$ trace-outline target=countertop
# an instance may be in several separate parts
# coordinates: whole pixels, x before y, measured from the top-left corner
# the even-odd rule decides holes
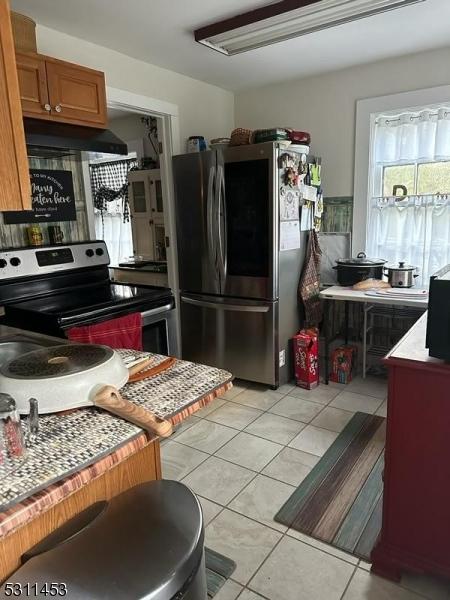
[[[139,267],[137,266],[130,265],[128,266],[112,266],[108,267],[113,271],[138,272],[152,273],[161,274],[168,274],[167,265],[162,266],[158,267],[155,267],[151,265]]]
[[[427,313],[425,313],[413,326],[385,357],[384,361],[388,364],[400,364],[405,360],[416,363],[417,369],[426,366],[429,371],[430,366],[442,372],[444,372],[450,376],[450,364],[441,359],[436,358],[429,356],[429,352],[425,345],[426,341]]]
[[[85,408],[62,414],[44,415],[40,417],[38,440],[28,451],[26,461],[12,473],[0,473],[0,537],[7,535],[82,486],[156,439],[137,426],[96,408]],[[219,369],[179,360],[174,367],[153,378],[124,386],[121,391],[126,398],[148,408],[158,416],[177,424],[231,388],[232,374]],[[14,335],[32,336],[28,332],[0,326],[0,339]],[[165,356],[153,355],[156,363],[165,360]],[[128,350],[120,350],[121,354],[138,353]]]
[[[423,298],[413,299],[401,297],[389,297],[377,296],[368,294],[364,291],[353,290],[351,287],[336,286],[332,286],[325,289],[320,292],[320,297],[324,299],[330,299],[334,300],[360,302],[375,304],[381,304],[395,306],[427,308],[428,304],[428,294]]]

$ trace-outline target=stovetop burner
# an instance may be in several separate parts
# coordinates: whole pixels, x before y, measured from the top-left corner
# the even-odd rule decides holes
[[[85,287],[80,287],[67,291],[58,292],[50,295],[15,303],[14,306],[25,311],[38,311],[44,314],[63,315],[90,309],[119,306],[130,306],[172,298],[172,292],[167,288],[131,286],[126,284],[107,283],[99,286]]]
[[[37,326],[46,331],[58,328],[65,329],[73,326],[96,322],[109,318],[113,318],[136,312],[144,312],[160,306],[168,305],[173,306],[174,302],[171,290],[167,288],[136,286],[121,284],[106,283],[99,286],[81,287],[74,288],[69,291],[59,292],[7,305],[5,309],[6,319],[11,323],[34,324],[32,328],[36,329],[36,320],[40,321]]]
[[[0,251],[0,257],[7,266],[2,268],[0,262],[0,275],[6,275],[0,287],[0,306],[4,304],[6,324],[43,332],[61,335],[62,331],[73,326],[98,322],[136,312],[144,312],[161,307],[173,308],[174,304],[173,294],[170,289],[154,286],[134,286],[110,281],[108,268],[109,258],[105,242],[100,240],[43,249],[15,249],[11,252]]]

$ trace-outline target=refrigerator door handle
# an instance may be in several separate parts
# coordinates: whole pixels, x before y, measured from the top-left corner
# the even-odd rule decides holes
[[[218,269],[217,258],[217,237],[215,234],[213,225],[216,224],[215,213],[215,203],[216,189],[215,191],[216,175],[217,175],[215,166],[211,166],[209,173],[207,199],[206,198],[207,205],[207,228],[208,250],[208,255],[210,264],[216,274]]]
[[[270,305],[246,304],[219,303],[205,300],[200,300],[184,296],[181,296],[181,301],[191,305],[218,310],[240,312],[263,313],[267,313],[270,309]]]
[[[225,178],[224,169],[225,168],[221,167],[220,176],[220,194],[221,216],[221,229],[223,232],[222,259],[223,270],[224,276],[224,280],[226,280],[227,274],[227,212],[225,190]]]
[[[217,167],[217,175],[215,195],[215,214],[217,230],[218,249],[217,256],[217,265],[219,272],[221,283],[221,292],[224,292],[226,272],[225,273],[224,256],[224,243],[222,235],[222,219],[221,215],[222,207],[222,189],[223,165],[219,164]]]

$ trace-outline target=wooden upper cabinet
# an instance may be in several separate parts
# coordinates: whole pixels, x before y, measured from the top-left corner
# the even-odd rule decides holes
[[[16,53],[16,58],[23,113],[27,116],[31,116],[49,119],[51,108],[49,102],[45,58],[39,55]]]
[[[0,211],[31,209],[31,193],[28,161],[23,124],[17,71],[8,0],[0,0],[0,182]]]
[[[59,121],[83,125],[90,125],[100,127],[106,127],[107,119],[105,84],[104,73],[83,67],[52,59],[47,59],[46,64],[47,79],[52,118]]]
[[[22,104],[23,116],[72,124],[103,128],[107,127],[107,116],[105,82],[104,73],[81,66],[38,54],[30,53],[17,53],[17,64]]]

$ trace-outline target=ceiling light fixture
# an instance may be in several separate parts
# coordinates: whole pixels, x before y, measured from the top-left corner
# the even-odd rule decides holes
[[[307,34],[392,10],[408,6],[426,0],[283,0],[199,29],[194,32],[196,41],[226,55],[233,55]]]

